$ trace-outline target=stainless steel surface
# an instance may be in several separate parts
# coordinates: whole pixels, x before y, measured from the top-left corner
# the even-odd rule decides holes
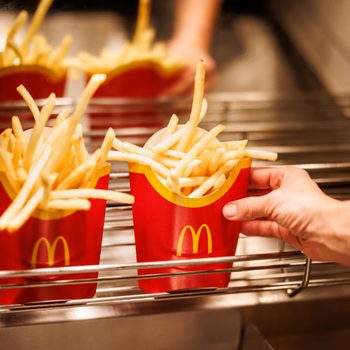
[[[68,349],[74,349],[82,336],[95,327],[104,340],[97,343],[90,342],[91,348],[99,347],[102,343],[108,348],[120,340],[125,345],[128,341],[130,348],[142,345],[146,349],[152,347],[152,340],[147,338],[148,334],[162,333],[162,348],[167,348],[164,344],[165,333],[171,332],[172,343],[168,348],[172,349],[174,344],[188,348],[191,340],[196,348],[203,347],[200,330],[201,322],[207,322],[205,329],[216,328],[212,318],[227,319],[233,330],[222,333],[222,348],[238,340],[242,324],[239,317],[240,311],[260,305],[311,303],[316,300],[322,299],[331,303],[350,292],[350,271],[346,268],[333,264],[313,262],[308,287],[294,298],[290,298],[287,292],[306,284],[305,259],[299,252],[282,252],[283,248],[276,240],[241,237],[236,257],[219,258],[215,260],[235,262],[231,270],[231,280],[228,288],[171,293],[144,294],[137,287],[137,267],[181,265],[184,261],[137,264],[135,257],[131,209],[127,206],[108,206],[107,211],[101,265],[77,268],[73,267],[43,269],[34,271],[0,271],[0,277],[69,273],[77,269],[81,271],[99,271],[98,288],[95,298],[62,302],[35,303],[27,305],[0,306],[0,340],[2,344],[16,344],[19,349],[24,348],[23,337],[30,332],[37,335],[43,345],[49,346],[55,337],[64,337]],[[325,101],[322,96],[300,95],[289,96],[258,94],[221,94],[209,96],[209,110],[204,127],[209,127],[219,122],[229,126],[221,138],[226,139],[248,138],[252,147],[272,148],[281,154],[277,165],[294,164],[307,169],[328,194],[345,199],[350,197],[348,173],[350,158],[346,142],[350,129],[350,121],[343,116],[338,105],[348,105],[348,99]],[[172,110],[183,118],[189,113],[190,101],[178,100],[165,100],[161,102],[137,101],[131,105],[127,100],[93,101],[83,122],[86,130],[86,141],[91,149],[97,146],[104,132],[105,126],[112,124],[122,139],[142,144],[154,131],[165,124]],[[111,188],[128,190],[128,179],[125,165],[114,164],[111,177]],[[185,326],[193,329],[192,338],[177,338]],[[39,282],[43,285],[91,282],[90,278],[84,281],[74,281]],[[61,100],[61,106],[72,105],[70,100]],[[210,259],[192,261],[193,265],[210,261]],[[40,283],[31,283],[20,287],[29,288]],[[7,110],[11,115],[15,108],[12,104]],[[116,329],[111,337],[108,326]],[[1,127],[6,123],[6,118],[2,118]],[[3,284],[0,288],[14,288]],[[210,350],[210,340],[207,346]]]

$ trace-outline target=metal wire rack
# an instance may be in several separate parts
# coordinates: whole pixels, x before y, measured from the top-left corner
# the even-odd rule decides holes
[[[293,250],[274,240],[241,236],[236,256],[214,258],[137,263],[135,255],[132,214],[130,206],[107,205],[101,261],[101,265],[42,268],[19,271],[0,271],[0,290],[7,290],[16,288],[53,287],[78,284],[97,283],[97,292],[93,298],[76,300],[43,302],[23,305],[12,305],[0,306],[0,313],[6,314],[19,310],[38,309],[56,306],[73,307],[79,305],[101,305],[116,303],[168,300],[238,293],[285,291],[290,297],[307,288],[350,285],[350,269],[331,263],[312,262],[300,252]],[[319,95],[271,95],[251,94],[219,94],[209,96],[209,111],[203,127],[208,127],[223,122],[227,127],[221,139],[230,140],[248,138],[251,146],[277,151],[280,155],[277,165],[293,165],[306,169],[327,194],[339,199],[350,199],[350,147],[349,142],[350,122],[346,117],[349,101],[348,97],[329,98]],[[92,102],[84,120],[86,142],[91,150],[96,147],[108,126],[112,126],[120,138],[142,145],[152,133],[165,125],[171,113],[177,113],[181,118],[185,118],[190,108],[190,100],[138,101],[101,99]],[[174,293],[144,293],[137,286],[137,280],[204,274],[224,273],[231,273],[229,287],[178,291]],[[137,271],[143,269],[205,265],[215,263],[230,263],[233,267],[213,270],[177,272],[162,275],[153,273],[138,276]],[[129,191],[128,174],[125,165],[113,164],[109,187],[123,191]],[[8,125],[8,115],[26,113],[25,107],[18,103],[0,105],[0,130]],[[99,273],[97,278],[70,279],[69,275],[76,273],[86,274]],[[72,108],[74,101],[61,99],[58,107]],[[7,281],[20,277],[27,279],[26,283],[12,283]],[[49,276],[59,276],[60,280],[51,280]],[[256,166],[265,165],[265,162],[257,162]],[[30,126],[31,122],[28,118],[25,126]]]

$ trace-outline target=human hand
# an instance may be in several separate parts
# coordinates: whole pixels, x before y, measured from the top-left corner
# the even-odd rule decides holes
[[[250,182],[249,197],[226,204],[223,210],[224,216],[230,220],[242,220],[241,232],[247,235],[254,235],[268,237],[275,237],[283,240],[315,260],[332,261],[350,265],[350,228],[349,202],[340,202],[325,195],[305,171],[297,168],[258,168],[252,170]]]
[[[193,88],[195,73],[196,64],[201,59],[204,61],[206,69],[206,89],[210,89],[214,84],[216,73],[216,63],[212,56],[207,51],[195,46],[187,44],[180,40],[175,40],[168,43],[168,53],[173,56],[184,62],[185,66],[182,78],[179,82],[164,92],[164,96],[176,96],[191,95],[193,92]]]

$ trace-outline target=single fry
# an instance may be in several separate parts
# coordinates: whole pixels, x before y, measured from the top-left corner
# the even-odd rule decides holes
[[[52,191],[50,197],[52,200],[59,199],[82,198],[96,198],[103,199],[116,202],[121,202],[129,204],[134,204],[134,197],[126,193],[116,192],[108,190],[88,189],[73,189],[71,190],[62,190]]]

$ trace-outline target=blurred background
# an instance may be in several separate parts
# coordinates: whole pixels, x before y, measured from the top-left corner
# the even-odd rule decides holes
[[[266,1],[252,0],[233,1],[225,0],[222,5],[215,29],[211,54],[217,62],[218,73],[214,91],[276,91],[280,92],[305,91],[321,91],[325,89],[336,94],[350,92],[350,44],[346,38],[350,30],[347,15],[350,11],[350,2],[345,0]],[[137,8],[137,1],[58,1],[51,7],[50,14],[43,24],[42,30],[53,44],[57,44],[65,33],[70,32],[74,39],[73,47],[70,52],[73,56],[81,48],[95,54],[106,45],[117,50],[127,38],[131,37],[135,24]],[[152,10],[152,22],[156,29],[158,39],[167,40],[172,36],[174,0],[154,0]],[[0,35],[4,36],[8,27],[19,9],[35,9],[37,1],[16,1],[0,1]],[[4,39],[0,37],[0,48]]]

